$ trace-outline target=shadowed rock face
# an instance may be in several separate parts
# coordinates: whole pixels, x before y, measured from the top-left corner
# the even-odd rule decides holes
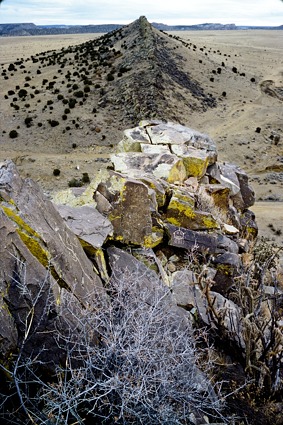
[[[124,43],[128,44],[128,51],[124,56],[122,61],[124,66],[131,69],[127,79],[127,85],[121,84],[117,80],[117,89],[119,98],[126,100],[124,107],[131,112],[132,116],[138,120],[146,118],[162,117],[166,119],[174,119],[169,93],[174,97],[182,99],[182,90],[189,94],[195,101],[195,107],[201,110],[216,106],[216,100],[205,92],[199,83],[195,80],[187,73],[182,71],[182,64],[177,62],[176,58],[167,47],[168,36],[153,28],[144,16],[138,19],[123,30],[123,35]]]

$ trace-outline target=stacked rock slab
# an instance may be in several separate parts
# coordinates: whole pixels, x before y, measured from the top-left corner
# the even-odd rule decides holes
[[[201,231],[203,236],[207,234],[216,236],[225,233],[229,235],[229,227],[234,229],[234,235],[240,233],[245,236],[256,233],[256,227],[254,233],[243,224],[247,209],[254,203],[254,193],[248,183],[248,177],[243,171],[231,164],[221,164],[217,162],[217,152],[215,144],[208,136],[178,124],[155,121],[142,121],[139,126],[131,130],[126,130],[123,139],[118,145],[118,153],[112,156],[112,160],[115,174],[120,173],[121,178],[142,181],[148,188],[143,198],[137,197],[143,201],[136,205],[137,210],[144,208],[148,211],[147,204],[151,198],[152,230],[154,217],[160,232],[165,230],[170,237],[170,243],[174,243],[175,239],[172,234],[179,227],[184,234],[192,230],[197,232]],[[141,245],[146,246],[150,238],[150,219],[145,227],[146,237]],[[116,193],[116,202],[125,204],[125,195]],[[191,248],[190,238],[182,238],[183,248]],[[123,241],[123,233],[115,231],[114,225],[114,237],[120,237]],[[129,234],[126,241],[135,243],[134,239]],[[156,190],[157,182],[162,191]],[[157,203],[157,199],[162,199],[163,204]]]
[[[125,130],[123,139],[118,145],[116,154],[112,155],[113,168],[99,181],[93,182],[83,195],[75,200],[74,204],[81,205],[85,203],[96,208],[101,215],[111,223],[111,231],[104,235],[105,242],[156,250],[160,247],[167,246],[196,251],[214,256],[215,278],[215,288],[225,291],[233,282],[233,277],[241,272],[241,252],[246,249],[257,234],[257,229],[253,214],[248,208],[254,203],[254,193],[248,183],[248,176],[236,166],[218,162],[216,145],[209,136],[178,124],[158,121],[142,121],[138,127]],[[79,237],[74,224],[67,222]],[[65,195],[56,199],[64,199]]]

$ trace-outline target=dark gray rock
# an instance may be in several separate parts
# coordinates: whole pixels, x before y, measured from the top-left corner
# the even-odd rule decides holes
[[[45,268],[49,268],[57,282],[64,287],[69,289],[84,305],[95,301],[99,295],[103,296],[104,292],[100,279],[93,269],[92,264],[84,252],[77,238],[67,226],[54,206],[43,194],[37,184],[30,179],[21,179],[15,166],[10,160],[0,166],[0,207],[5,214],[16,226],[19,236],[31,253]]]
[[[193,231],[188,229],[177,227],[170,224],[166,224],[166,228],[169,236],[169,245],[186,249],[190,250],[194,248],[196,251],[201,252],[212,254],[216,254],[225,253],[226,251],[237,254],[238,252],[238,247],[237,243],[233,241],[229,238],[219,233],[209,233]]]
[[[81,240],[82,246],[91,250],[93,247],[94,249],[101,248],[108,236],[113,234],[113,227],[111,223],[108,219],[98,212],[96,208],[89,206],[73,207],[65,205],[56,205],[56,208],[59,212],[61,216],[75,235]]]

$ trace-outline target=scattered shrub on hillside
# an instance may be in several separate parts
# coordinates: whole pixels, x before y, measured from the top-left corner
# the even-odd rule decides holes
[[[33,118],[31,117],[26,117],[24,121],[24,122],[27,127],[28,128],[32,126],[32,124]]]
[[[84,92],[81,90],[77,91],[76,91],[73,93],[75,97],[79,98],[83,98],[84,96]]]
[[[70,98],[68,102],[69,106],[69,108],[73,109],[75,106],[77,102],[77,100],[73,98]]]
[[[11,63],[8,68],[8,71],[16,71],[16,69],[15,65]]]
[[[49,123],[51,127],[55,127],[59,125],[59,122],[56,120],[49,119],[48,122]]]
[[[27,90],[24,89],[20,89],[18,92],[18,96],[21,98],[26,97],[28,93]]]
[[[90,179],[88,174],[86,171],[84,174],[83,172],[82,178],[82,182],[85,184],[90,183]]]
[[[107,81],[113,81],[114,79],[114,75],[111,73],[109,73],[109,75],[108,73],[106,77]]]
[[[68,186],[71,187],[81,187],[83,184],[82,180],[80,179],[73,178],[68,182]]]
[[[56,168],[53,170],[53,175],[55,176],[59,176],[61,172],[60,169]]]
[[[11,130],[9,133],[9,137],[12,139],[19,137],[18,136],[18,132],[15,130]]]

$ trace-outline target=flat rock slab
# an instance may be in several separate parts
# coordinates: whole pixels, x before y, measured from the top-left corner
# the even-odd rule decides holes
[[[216,152],[216,145],[209,136],[187,127],[180,124],[176,124],[171,122],[164,123],[160,122],[159,123],[142,121],[140,125],[145,127],[148,135],[152,144],[171,144],[188,145],[196,147],[198,149],[203,149]]]
[[[182,248],[189,249],[195,249],[199,252],[205,252],[215,254],[221,254],[227,252],[231,252],[237,254],[239,249],[237,243],[236,243],[227,237],[217,233],[213,233],[199,232],[175,226],[168,223],[166,226],[168,232],[169,238],[169,245]]]
[[[85,244],[96,249],[101,247],[109,235],[113,235],[113,227],[111,223],[108,219],[98,212],[96,208],[90,206],[74,207],[63,205],[56,205],[56,208],[68,226],[81,241],[83,246]]]

